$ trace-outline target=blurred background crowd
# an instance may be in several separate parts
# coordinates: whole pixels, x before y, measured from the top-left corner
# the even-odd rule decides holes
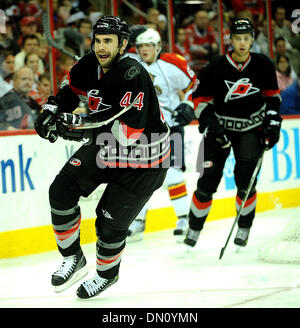
[[[47,0],[29,1],[1,0],[0,21],[0,130],[32,128],[34,119],[41,113],[43,105],[53,91],[50,76],[51,71],[55,72],[57,87],[75,63],[75,59],[55,49],[55,66],[53,71],[49,58],[50,47],[45,36],[42,20],[42,14],[47,8]],[[174,16],[175,47],[174,51],[184,57],[197,74],[211,57],[220,53],[217,0],[193,1],[174,0],[173,4]],[[300,35],[294,27],[295,19],[292,14],[297,8],[288,1],[272,0],[273,60],[283,101],[281,110],[281,114],[300,114]],[[100,16],[112,14],[112,1],[104,0],[53,0],[54,39],[58,45],[74,55],[81,57],[89,52],[92,38],[92,26]],[[255,41],[252,47],[252,51],[270,56],[269,41],[267,30],[266,4],[264,0],[222,0],[223,12],[223,43],[226,51],[230,51],[230,41],[229,28],[233,18],[237,16],[250,19],[255,28]],[[143,25],[156,29],[161,35],[163,52],[170,51],[168,40],[167,1],[135,0],[118,0],[118,15],[124,18],[130,26],[136,27]]]

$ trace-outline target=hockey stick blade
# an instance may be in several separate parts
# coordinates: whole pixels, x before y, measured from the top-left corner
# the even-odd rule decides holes
[[[247,191],[243,199],[240,207],[229,234],[225,244],[223,248],[222,248],[219,256],[219,260],[221,260],[230,239],[235,226],[239,219],[242,211],[243,209],[252,187],[255,179],[262,163],[263,157],[265,150],[264,148],[259,157],[255,168],[251,178],[248,186]]]
[[[138,103],[139,99],[135,99],[130,105],[126,107],[118,113],[110,118],[104,121],[98,122],[88,122],[78,125],[70,125],[67,127],[71,130],[77,130],[88,129],[99,128],[110,123],[111,122],[115,119],[122,115],[130,109],[137,103]],[[56,126],[54,125],[48,128],[49,131],[53,131],[56,130]]]
[[[42,17],[42,23],[43,27],[47,42],[53,47],[65,54],[71,57],[77,61],[81,58],[80,57],[64,49],[64,48],[57,44],[57,42],[53,39],[51,34],[50,31],[49,23],[48,19],[47,12],[43,12]]]

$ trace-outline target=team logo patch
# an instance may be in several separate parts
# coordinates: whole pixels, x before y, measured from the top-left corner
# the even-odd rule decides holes
[[[126,71],[125,76],[124,76],[126,80],[131,80],[140,73],[140,68],[137,66],[133,66],[131,67]]]
[[[103,209],[102,208],[102,212],[105,217],[112,220],[113,218],[109,212]]]
[[[90,112],[90,114],[92,114],[100,112],[105,111],[111,108],[111,105],[107,104],[104,103],[102,97],[99,96],[99,90],[95,89],[91,89],[88,93],[88,105]]]
[[[211,161],[204,161],[206,162],[202,162],[204,163],[202,164],[204,168],[209,168],[213,166],[213,162]]]
[[[225,83],[228,89],[229,89],[225,97],[225,103],[229,101],[229,100],[233,100],[248,96],[259,92],[260,90],[252,85],[248,78],[242,78],[235,82],[227,81],[229,80],[224,80]]]
[[[72,158],[69,162],[71,164],[75,166],[80,166],[81,165],[81,161],[80,160],[76,158]]]

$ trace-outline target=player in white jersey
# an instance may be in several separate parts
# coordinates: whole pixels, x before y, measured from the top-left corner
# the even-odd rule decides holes
[[[167,173],[166,182],[168,187],[169,195],[177,217],[176,227],[173,234],[181,240],[187,230],[188,224],[187,218],[189,207],[186,187],[183,173],[185,169],[184,158],[184,130],[183,126],[189,124],[194,117],[194,106],[191,100],[191,96],[196,79],[195,74],[189,66],[186,60],[182,57],[176,54],[170,53],[160,54],[161,48],[161,39],[158,32],[150,28],[136,36],[135,44],[137,53],[130,53],[130,55],[140,62],[144,66],[151,76],[164,117],[171,130],[171,147],[172,151],[171,166]],[[138,240],[142,238],[145,227],[145,218],[148,207],[146,205],[129,228],[129,236],[128,240]]]

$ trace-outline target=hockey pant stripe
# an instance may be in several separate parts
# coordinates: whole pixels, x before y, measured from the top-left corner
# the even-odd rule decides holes
[[[206,217],[208,214],[211,208],[212,204],[212,200],[206,202],[202,202],[197,199],[194,192],[194,194],[193,195],[190,209],[194,216],[198,218]]]
[[[252,197],[248,198],[246,202],[245,203],[244,207],[241,212],[241,215],[244,216],[248,215],[249,214],[256,208],[257,200],[257,194],[255,191],[255,193]],[[237,194],[236,199],[236,209],[238,212],[242,203],[242,200]]]
[[[187,195],[187,191],[186,186],[184,182],[182,182],[176,185],[168,186],[169,195],[171,200],[177,199],[183,197]]]

